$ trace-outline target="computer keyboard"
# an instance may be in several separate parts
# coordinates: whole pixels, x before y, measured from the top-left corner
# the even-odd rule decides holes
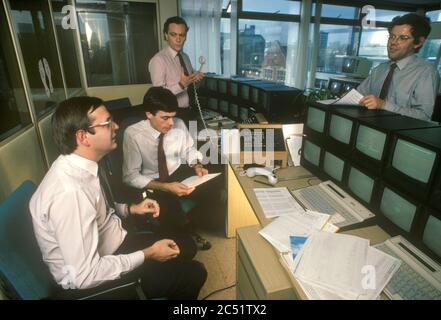
[[[441,300],[441,291],[439,290],[423,277],[412,268],[396,254],[384,243],[376,246],[376,248],[392,256],[401,260],[401,264],[399,269],[390,280],[386,287],[386,293],[393,299],[394,295],[406,300]]]
[[[341,215],[345,220],[345,221],[334,223],[336,226],[341,227],[353,224],[360,222],[346,209],[340,205],[328,195],[324,192],[321,192],[315,188],[308,187],[298,190],[297,195],[301,195],[299,200],[309,209],[323,213],[332,214],[337,213]]]

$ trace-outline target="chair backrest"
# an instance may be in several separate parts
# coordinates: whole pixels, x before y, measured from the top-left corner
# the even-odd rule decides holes
[[[433,112],[432,117],[432,121],[439,122],[440,124],[441,120],[441,95],[437,95]]]
[[[42,299],[50,296],[54,288],[55,282],[42,258],[41,252],[35,237],[32,222],[32,218],[29,212],[29,202],[36,189],[35,183],[29,181],[25,181],[11,194],[0,204],[0,276],[7,286],[8,291],[12,291],[13,298],[26,299]]]
[[[126,98],[115,99],[115,100],[104,101],[104,104],[108,110],[114,110],[124,108],[132,106],[128,97],[124,97]]]

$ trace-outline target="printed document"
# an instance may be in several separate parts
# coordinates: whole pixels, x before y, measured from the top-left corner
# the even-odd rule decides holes
[[[293,212],[300,211],[300,212],[304,211],[303,209],[290,193],[286,187],[281,187],[279,188],[254,188],[255,195],[261,207],[266,218],[270,218],[278,216],[290,214]]]
[[[189,187],[196,187],[216,177],[222,173],[214,173],[212,174],[208,174],[201,176],[194,175],[184,180],[180,182],[182,183]]]
[[[340,104],[349,105],[359,105],[359,101],[364,97],[355,89],[352,89],[348,92],[342,97],[334,102],[335,105],[342,105]]]

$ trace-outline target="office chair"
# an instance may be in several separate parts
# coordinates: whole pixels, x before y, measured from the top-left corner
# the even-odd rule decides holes
[[[28,207],[31,198],[36,189],[35,184],[27,179],[22,184],[0,204],[0,279],[4,286],[6,297],[13,299],[35,300],[46,299],[146,299],[140,285],[140,279],[128,278],[111,281],[95,288],[78,290],[63,290],[54,280],[42,258],[41,252],[34,235],[32,220]]]
[[[131,105],[130,101],[128,97],[124,97],[126,98],[115,99],[115,100],[104,101],[104,104],[109,111],[112,110],[120,109],[130,107]]]

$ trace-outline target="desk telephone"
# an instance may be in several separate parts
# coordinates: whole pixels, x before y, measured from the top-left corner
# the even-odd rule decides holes
[[[277,175],[274,172],[273,168],[267,167],[248,167],[250,168],[244,170],[241,174],[241,175],[245,175],[251,178],[257,176],[261,175],[267,177],[268,181],[271,185],[275,185],[278,181]]]

